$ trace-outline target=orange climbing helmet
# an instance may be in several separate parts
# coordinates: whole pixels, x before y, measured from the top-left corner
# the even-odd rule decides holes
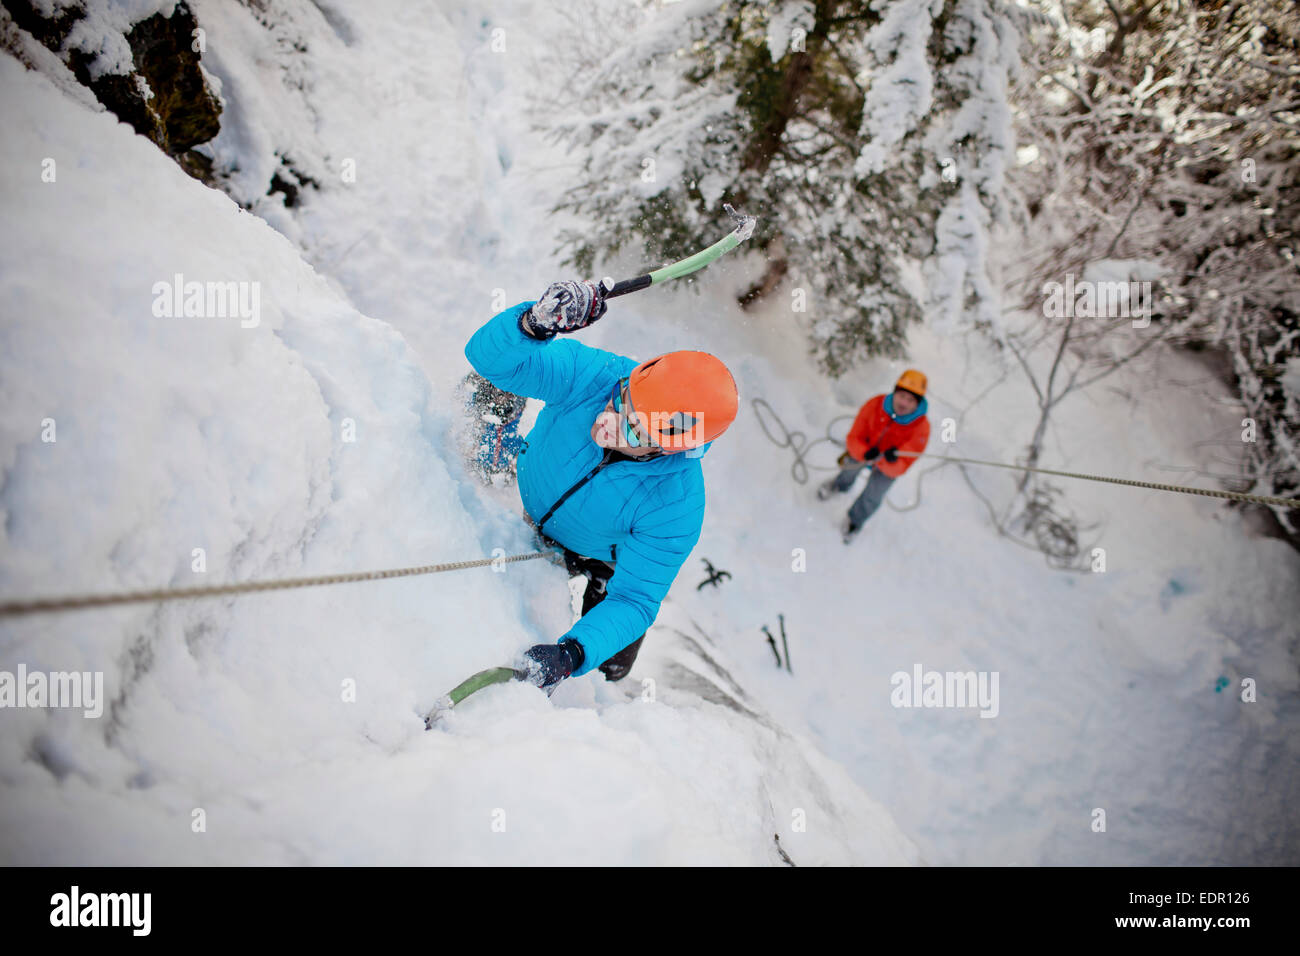
[[[924,397],[927,384],[927,377],[917,369],[907,369],[901,374],[894,388],[901,388],[914,394],[919,398]]]
[[[739,403],[738,390],[731,373],[717,357],[701,351],[676,351],[644,362],[630,373],[627,397],[656,445],[669,453],[697,448],[711,441],[723,432],[736,419]]]

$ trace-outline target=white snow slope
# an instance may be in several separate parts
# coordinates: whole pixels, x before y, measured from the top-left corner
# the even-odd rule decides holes
[[[426,733],[418,714],[457,680],[566,629],[570,614],[564,572],[542,561],[397,582],[6,622],[0,636],[0,670],[105,672],[109,706],[98,720],[69,710],[0,710],[0,860],[9,863],[781,863],[781,850],[806,863],[915,862],[917,849],[841,767],[743,705],[688,637],[656,641],[660,667],[705,669],[639,697],[584,681],[554,700],[522,684],[488,692],[436,733]],[[407,343],[387,325],[358,313],[305,264],[287,239],[223,195],[197,184],[128,127],[62,97],[48,81],[1,57],[3,202],[8,222],[3,260],[3,593],[103,590],[418,564],[532,550],[518,517],[477,498],[449,447],[449,423]],[[178,273],[191,280],[261,282],[261,316],[254,328],[236,318],[157,318],[152,285]],[[192,572],[193,548],[206,549],[206,573]],[[55,158],[55,182],[41,182],[43,158]],[[54,442],[41,441],[44,420],[54,421]],[[342,440],[349,418],[357,439]]]
[[[583,341],[643,358],[676,348],[707,348],[729,361],[746,401],[739,421],[704,461],[710,501],[704,533],[623,688],[592,677],[566,682],[552,698],[519,684],[487,689],[430,734],[416,713],[464,676],[561,634],[572,618],[562,570],[541,561],[415,579],[17,620],[0,624],[0,670],[103,670],[111,705],[97,721],[65,710],[0,709],[0,861],[27,863],[740,863],[1007,863],[1297,863],[1298,556],[1209,500],[1074,482],[1066,490],[1108,554],[1105,574],[1066,575],[992,532],[983,507],[951,466],[926,477],[919,508],[881,511],[848,550],[835,531],[846,499],[822,504],[790,477],[791,452],[769,443],[749,399],[765,398],[791,428],[812,436],[891,384],[901,367],[879,362],[832,386],[807,360],[802,329],[778,300],[761,314],[740,314],[731,296],[762,264],[735,254],[688,282],[619,300]],[[452,452],[463,343],[484,319],[560,277],[549,205],[576,164],[528,126],[527,101],[564,80],[543,68],[546,38],[566,21],[548,4],[517,0],[478,7],[382,0],[362,6],[287,1],[263,24],[243,5],[200,0],[192,5],[209,38],[203,64],[220,82],[226,110],[211,154],[255,216],[192,180],[131,130],[0,56],[0,189],[6,221],[0,276],[1,596],[128,588],[419,564],[531,550],[513,489],[480,488]],[[1195,366],[1167,354],[1060,411],[1048,466],[1160,480],[1169,461],[1197,463],[1198,443],[1233,436],[1238,416],[1218,384],[1183,387]],[[961,417],[956,453],[1010,461],[1033,426],[1028,389],[1014,374],[975,402],[1003,373],[981,344],[917,332],[912,361],[932,376],[932,422]],[[999,673],[999,714],[891,706],[891,675],[914,667]],[[151,286],[180,272],[189,280],[260,282],[262,316],[254,329],[233,318],[155,318]],[[263,193],[282,157],[318,183],[293,210]],[[776,670],[760,627],[777,628],[784,613],[794,673]],[[703,556],[734,575],[719,588],[696,591]],[[895,508],[915,502],[923,462],[890,492]],[[994,501],[1008,489],[1004,473],[970,472]],[[601,268],[621,278],[647,264],[623,260]],[[1241,679],[1257,681],[1258,701],[1240,701]],[[57,182],[41,182],[42,159],[56,159]],[[825,467],[835,451],[824,442],[808,457]],[[192,571],[193,548],[205,548],[206,573]]]

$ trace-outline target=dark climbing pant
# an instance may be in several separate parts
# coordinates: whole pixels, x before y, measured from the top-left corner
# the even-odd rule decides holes
[[[866,487],[849,509],[849,518],[853,528],[860,528],[878,509],[894,480],[872,467]],[[843,469],[834,481],[834,489],[839,492],[848,491],[852,486],[858,474],[865,465],[859,464]]]
[[[604,561],[584,557],[565,549],[564,556],[566,567],[572,576],[582,575],[589,579],[584,593],[581,613],[582,617],[606,598],[606,583],[614,573],[614,566]],[[644,634],[601,664],[598,669],[611,681],[618,681],[625,677],[632,667],[644,638]]]

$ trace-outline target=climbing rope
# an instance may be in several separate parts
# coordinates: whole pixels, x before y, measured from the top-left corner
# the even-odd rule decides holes
[[[971,464],[1071,478],[1227,499],[1290,508],[1300,508],[1300,500],[1227,491],[1086,474],[952,456],[899,451],[897,455],[916,458],[925,457],[944,463]],[[764,433],[779,447],[790,447],[794,452],[796,460],[791,473],[800,484],[806,483],[809,467],[824,471],[839,470],[838,466],[811,466],[803,459],[808,450],[823,441],[839,442],[830,435],[830,429],[841,419],[853,416],[837,416],[827,427],[827,436],[807,444],[797,444],[795,440],[804,441],[807,437],[801,432],[790,432],[764,399],[753,399],[752,403]],[[782,441],[772,434],[764,420],[760,404],[786,435]]]
[[[149,603],[378,580],[437,573],[549,557],[559,552],[542,551],[509,556],[385,570],[356,572],[300,578],[252,581],[219,585],[54,597],[34,600],[0,602],[0,618],[33,614],[140,603]],[[901,456],[930,458],[944,464],[972,464],[1020,471],[1283,507],[1300,508],[1300,500],[1095,475],[927,453],[897,452]],[[848,415],[837,416],[828,423],[825,436],[808,443],[805,433],[789,431],[765,399],[753,399],[752,403],[764,433],[777,447],[790,447],[795,457],[790,471],[799,484],[807,483],[810,468],[822,471],[839,470],[837,466],[814,466],[805,461],[808,450],[823,442],[841,444],[830,432],[833,427]],[[768,427],[763,414],[768,415],[785,435],[778,439]],[[899,510],[910,510],[920,504],[919,486],[917,503]]]
[[[952,463],[980,464],[992,467],[1094,481],[1233,500],[1283,507],[1300,508],[1300,499],[1294,499],[1184,486],[1078,473],[949,456],[931,456],[935,460]],[[924,453],[898,452],[898,456],[921,457]]]
[[[213,597],[247,593],[378,580],[428,574],[530,560],[551,555],[559,552],[544,551],[517,555],[386,570],[356,572],[300,578],[253,581],[218,585],[55,597],[26,601],[0,602],[0,618],[39,613],[182,599]]]

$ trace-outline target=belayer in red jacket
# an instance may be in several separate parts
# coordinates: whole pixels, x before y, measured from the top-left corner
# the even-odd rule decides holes
[[[824,500],[834,494],[849,491],[862,468],[870,465],[870,476],[866,487],[850,508],[842,528],[846,545],[879,507],[893,481],[907,470],[916,458],[899,452],[922,453],[928,442],[930,428],[926,413],[928,406],[925,396],[927,381],[925,375],[914,369],[908,369],[900,376],[893,392],[874,396],[862,406],[846,438],[846,451],[839,457],[840,473],[823,484],[818,490],[818,498]]]

